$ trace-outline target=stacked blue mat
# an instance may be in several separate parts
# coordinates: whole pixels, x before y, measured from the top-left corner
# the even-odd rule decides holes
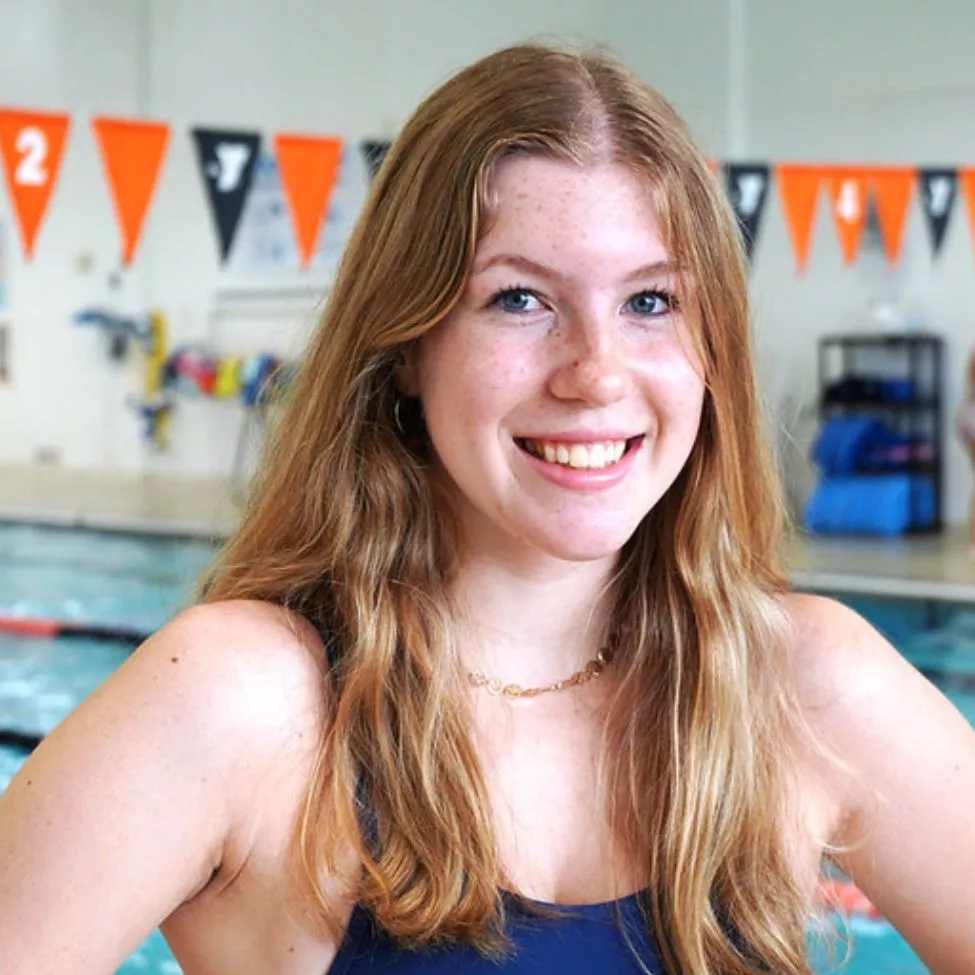
[[[928,476],[899,472],[894,465],[888,473],[864,473],[884,469],[874,459],[895,448],[911,448],[911,443],[874,417],[839,417],[824,424],[813,448],[812,455],[822,477],[806,508],[805,527],[812,532],[827,534],[862,534],[894,536],[931,527],[936,517],[936,501],[933,480]]]

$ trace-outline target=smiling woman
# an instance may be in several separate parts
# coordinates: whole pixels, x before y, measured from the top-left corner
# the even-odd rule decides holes
[[[832,856],[940,975],[975,971],[975,853],[968,812],[975,800],[975,737],[961,716],[858,617],[829,601],[790,595],[777,565],[781,500],[762,431],[749,352],[747,282],[736,223],[704,159],[669,104],[615,61],[525,45],[499,52],[463,70],[422,103],[385,158],[267,456],[246,517],[206,579],[199,605],[162,630],[37,750],[0,805],[0,967],[4,972],[107,971],[158,922],[186,970],[251,975],[489,972],[809,973],[807,936],[823,854]]]

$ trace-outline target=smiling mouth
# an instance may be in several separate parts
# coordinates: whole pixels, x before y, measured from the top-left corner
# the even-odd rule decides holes
[[[558,466],[579,470],[600,470],[613,467],[642,440],[642,435],[622,440],[615,440],[587,443],[565,443],[553,441],[516,438],[517,445],[523,450],[539,460]]]

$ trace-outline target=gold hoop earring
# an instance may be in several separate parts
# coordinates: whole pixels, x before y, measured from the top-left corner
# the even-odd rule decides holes
[[[401,411],[402,400],[401,397],[397,396],[394,401],[394,423],[400,434],[404,436],[407,434],[402,422]]]

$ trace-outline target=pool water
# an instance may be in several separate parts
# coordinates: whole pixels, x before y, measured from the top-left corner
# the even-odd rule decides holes
[[[159,627],[190,602],[195,581],[214,554],[207,542],[0,524],[0,614],[77,620],[152,630]],[[114,671],[131,651],[127,645],[100,640],[28,638],[0,632],[0,727],[43,736]],[[856,599],[834,594],[870,619],[917,666],[951,697],[968,719],[975,725],[975,612],[947,607],[932,621],[928,608],[912,602]],[[923,975],[928,971],[887,922],[854,917],[851,923],[852,957],[843,970],[851,975]],[[121,966],[120,975],[179,975],[180,970],[157,931]],[[0,793],[24,761],[20,752],[0,746]],[[817,970],[824,972],[834,967],[821,960]]]
[[[214,555],[214,548],[206,542],[0,524],[0,614],[125,625],[148,630],[157,629],[191,601],[195,581]],[[111,675],[131,651],[127,644],[83,639],[43,639],[19,637],[0,632],[0,726],[31,734],[45,734]],[[180,975],[180,969],[157,931],[119,969],[120,975]],[[18,751],[0,746],[0,793],[5,789],[25,757]]]

